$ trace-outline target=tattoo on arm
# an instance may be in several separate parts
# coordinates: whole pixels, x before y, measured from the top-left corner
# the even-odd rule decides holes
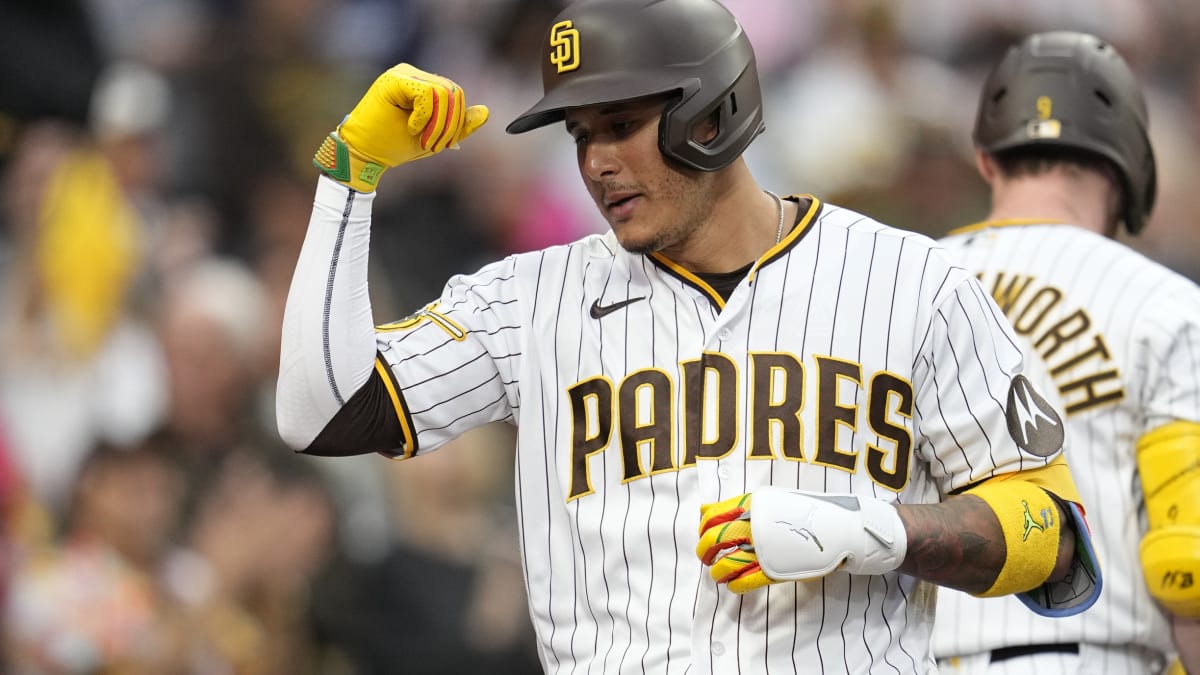
[[[915,505],[900,505],[898,511],[908,534],[908,552],[898,571],[947,587],[978,594],[991,588],[1006,560],[1007,549],[1000,523],[992,509],[982,500],[971,494],[952,497],[939,504]],[[1075,541],[1073,529],[1064,527],[1052,580],[1063,576],[1069,568]],[[1069,522],[1059,508],[1059,522]]]
[[[959,495],[937,504],[899,506],[898,510],[908,535],[908,552],[899,571],[937,584],[973,593],[984,592],[993,585],[1004,563],[1007,552],[1001,525],[992,509],[982,500],[971,495]]]

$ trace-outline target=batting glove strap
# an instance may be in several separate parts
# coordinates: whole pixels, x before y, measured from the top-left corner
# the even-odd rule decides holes
[[[833,494],[772,487],[756,489],[752,496],[751,526],[754,551],[764,573],[774,581],[796,581],[822,577],[838,569],[854,574],[877,575],[894,570],[903,562],[907,549],[906,531],[895,506],[877,499],[853,494]]]
[[[329,134],[314,156],[313,165],[337,181],[359,192],[367,193],[375,191],[378,181],[387,167],[372,161],[351,149],[335,131]]]

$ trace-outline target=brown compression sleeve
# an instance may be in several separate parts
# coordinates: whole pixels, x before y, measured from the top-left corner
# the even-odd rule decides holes
[[[368,380],[342,407],[302,453],[317,456],[351,456],[377,452],[390,457],[402,456],[405,445],[404,434],[397,413],[397,409],[388,387],[378,369],[374,369]]]

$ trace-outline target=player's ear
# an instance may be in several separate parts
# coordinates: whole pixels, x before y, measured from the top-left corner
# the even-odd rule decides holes
[[[720,130],[719,116],[720,110],[715,110],[708,118],[696,124],[692,129],[692,138],[702,145],[706,145],[716,138]]]
[[[993,183],[998,171],[996,163],[992,156],[977,148],[975,148],[975,156],[976,168],[985,181],[990,185]]]
[[[1125,203],[1124,192],[1120,185],[1119,180],[1115,175],[1110,175],[1110,188],[1107,193],[1106,208],[1106,217],[1104,235],[1115,239],[1120,233],[1125,214],[1127,210]]]

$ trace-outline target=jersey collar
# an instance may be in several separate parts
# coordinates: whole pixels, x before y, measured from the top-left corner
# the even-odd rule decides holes
[[[757,271],[763,266],[782,257],[811,230],[823,206],[820,200],[810,195],[788,195],[785,199],[795,201],[805,199],[809,200],[809,207],[795,222],[790,232],[761,256],[754,264],[748,274],[749,281],[753,282]],[[725,301],[716,290],[696,275],[659,252],[649,253],[650,259],[660,268],[703,293],[718,310],[724,309]]]
[[[969,233],[991,228],[1017,226],[1040,225],[1055,225],[1066,224],[1060,221],[1038,218],[1014,218],[1008,219],[986,220],[950,230],[947,234],[947,236],[957,235]]]

